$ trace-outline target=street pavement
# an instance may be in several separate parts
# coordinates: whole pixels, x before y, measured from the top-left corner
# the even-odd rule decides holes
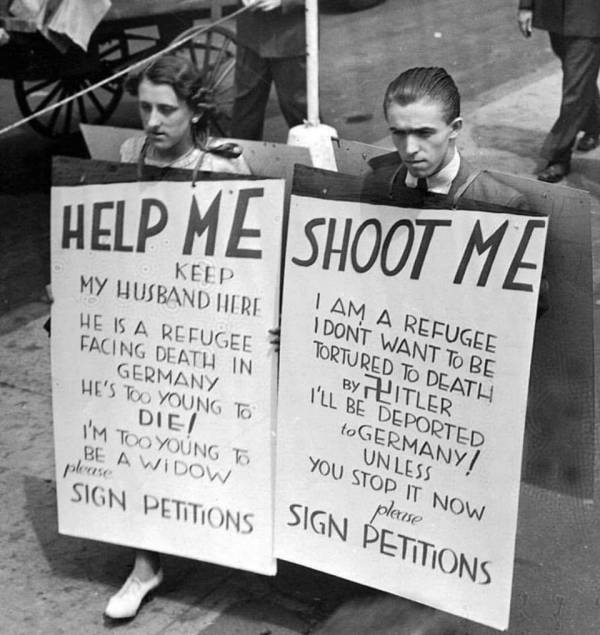
[[[0,317],[0,486],[2,499],[0,570],[0,632],[12,635],[102,633],[196,635],[288,635],[298,633],[375,635],[460,633],[482,635],[497,631],[289,563],[282,563],[274,579],[173,557],[164,557],[165,581],[135,619],[120,625],[105,620],[101,614],[109,596],[117,590],[129,571],[131,550],[117,546],[58,535],[57,529],[52,431],[49,341],[42,327],[50,306],[40,301],[29,303]],[[600,559],[600,523],[593,505],[523,484],[522,489],[510,633],[525,635],[590,635],[600,632],[600,592],[596,572]],[[560,88],[560,69],[551,63],[532,74],[489,90],[464,105],[466,124],[460,143],[463,153],[478,165],[522,175],[531,174],[539,165],[536,152],[557,111]],[[592,213],[593,242],[596,249],[599,241],[600,149],[575,158],[567,184],[590,191],[595,198]],[[370,139],[385,145],[385,139]]]

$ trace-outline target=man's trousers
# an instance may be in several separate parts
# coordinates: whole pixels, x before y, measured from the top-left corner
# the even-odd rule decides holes
[[[302,124],[307,115],[306,94],[306,56],[274,58],[263,58],[247,47],[238,46],[236,54],[235,81],[236,96],[233,107],[231,133],[234,138],[257,140],[262,139],[265,114],[271,83],[274,82],[281,110],[289,127]]]
[[[552,49],[561,61],[563,73],[562,98],[559,116],[545,140],[541,154],[551,163],[569,164],[574,143],[579,130],[593,135],[600,135],[600,97],[597,84],[598,74],[600,67],[600,38],[568,37],[549,32]]]

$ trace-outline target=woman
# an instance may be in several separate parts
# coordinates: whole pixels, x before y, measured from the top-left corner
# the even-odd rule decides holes
[[[165,55],[125,81],[127,90],[138,98],[139,109],[145,133],[145,137],[137,137],[126,140],[121,147],[121,161],[157,166],[243,174],[251,174],[248,166],[242,156],[239,147],[231,143],[218,145],[206,136],[204,93],[200,73],[187,59],[173,55]],[[130,618],[135,616],[144,597],[161,583],[163,577],[159,555],[155,552],[136,550],[133,570],[120,590],[111,597],[105,610],[107,616],[114,619]]]
[[[128,76],[125,86],[129,93],[137,97],[140,115],[145,133],[144,137],[134,137],[125,141],[121,148],[121,162],[138,162],[157,166],[241,174],[250,174],[249,168],[241,153],[240,147],[230,143],[220,144],[209,138],[206,129],[207,121],[206,89],[202,85],[202,77],[191,61],[176,55],[165,55],[136,73]]]

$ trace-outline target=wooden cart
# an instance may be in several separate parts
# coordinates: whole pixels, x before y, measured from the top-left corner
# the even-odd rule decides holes
[[[115,72],[156,52],[183,34],[199,20],[218,19],[224,12],[236,10],[235,0],[112,0],[112,7],[92,35],[87,51],[72,43],[64,53],[39,32],[35,23],[10,17],[9,7],[12,0],[0,0],[0,25],[9,35],[10,41],[0,48],[0,77],[12,80],[17,102],[23,116],[29,116],[111,75]],[[214,105],[212,123],[216,134],[225,134],[233,96],[233,72],[235,61],[235,34],[227,28],[216,26],[190,40],[181,49],[202,71]],[[123,82],[120,78],[30,121],[30,125],[38,132],[49,137],[65,136],[77,130],[80,123],[105,123],[119,104],[123,91]]]

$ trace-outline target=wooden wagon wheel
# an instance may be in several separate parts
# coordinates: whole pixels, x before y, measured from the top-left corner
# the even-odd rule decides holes
[[[209,134],[216,136],[228,136],[231,122],[231,114],[234,97],[234,75],[236,52],[236,40],[234,32],[219,26],[214,26],[183,44],[178,53],[188,56],[203,75],[208,100],[212,105],[208,115]],[[181,33],[174,41],[175,42],[189,34],[192,30]]]
[[[42,79],[38,78],[17,77],[14,81],[15,96],[21,112],[25,117],[64,99],[110,75],[114,70],[127,61],[129,54],[129,34],[122,32],[91,40],[87,55],[78,50],[66,54],[52,75]],[[53,138],[65,136],[77,131],[80,122],[99,124],[105,122],[115,110],[121,98],[123,91],[122,80],[118,79],[61,106],[29,122],[32,128],[42,135]]]

